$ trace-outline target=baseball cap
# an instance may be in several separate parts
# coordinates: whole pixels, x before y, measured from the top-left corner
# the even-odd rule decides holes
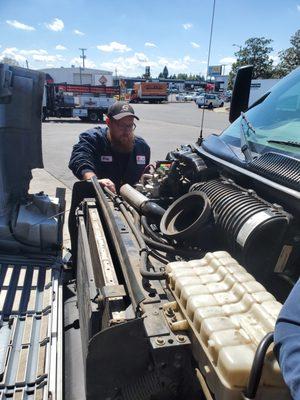
[[[140,120],[139,119],[135,114],[134,110],[131,105],[124,101],[118,101],[113,104],[113,105],[109,107],[107,115],[110,118],[114,118],[115,120],[119,120],[124,117],[128,116],[132,116],[138,120]]]

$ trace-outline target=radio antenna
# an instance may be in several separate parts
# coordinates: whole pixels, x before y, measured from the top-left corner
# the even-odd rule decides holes
[[[208,77],[209,67],[210,61],[211,47],[213,31],[214,18],[215,10],[215,0],[213,0],[213,9],[211,23],[210,35],[209,44],[208,54],[207,63],[207,69],[206,80]],[[201,144],[203,140],[203,134],[204,116],[205,108],[203,104],[202,116],[201,119],[200,136],[199,136],[197,144],[201,145]]]

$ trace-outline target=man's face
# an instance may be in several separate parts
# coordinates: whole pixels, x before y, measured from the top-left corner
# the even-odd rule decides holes
[[[132,151],[134,144],[134,134],[133,132],[135,127],[134,122],[134,117],[130,116],[127,116],[120,119],[121,120],[116,120],[112,118],[110,119],[108,124],[109,128],[109,136],[111,143],[112,147],[117,151],[123,153],[128,153]]]

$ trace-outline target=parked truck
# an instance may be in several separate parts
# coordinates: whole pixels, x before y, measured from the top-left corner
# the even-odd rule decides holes
[[[230,114],[231,125],[221,134],[198,139],[194,145],[183,145],[171,151],[134,187],[125,184],[117,195],[101,188],[96,177],[89,182],[76,182],[72,192],[81,191],[86,197],[77,210],[78,242],[76,273],[62,260],[62,235],[64,196],[60,189],[54,199],[42,193],[28,194],[32,168],[43,168],[41,144],[41,105],[44,75],[36,71],[0,64],[0,311],[1,315],[0,398],[26,399],[115,400],[194,400],[291,399],[272,350],[273,330],[281,305],[299,276],[300,246],[300,194],[299,189],[300,175],[299,132],[298,128],[300,69],[293,72],[247,110],[252,71],[243,68],[236,79]]]
[[[120,88],[116,86],[110,86],[73,85],[67,84],[47,83],[45,86],[43,100],[43,121],[50,117],[62,118],[77,117],[84,121],[88,121],[95,122],[103,120],[103,114],[105,114],[110,106],[115,102],[114,96],[120,96]]]
[[[157,82],[138,82],[133,84],[134,86],[131,92],[130,101],[132,103],[137,103],[146,101],[150,103],[160,103],[168,100],[168,87],[167,83]]]

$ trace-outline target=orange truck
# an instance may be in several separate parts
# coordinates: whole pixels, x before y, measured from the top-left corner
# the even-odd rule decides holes
[[[168,97],[168,93],[167,91],[168,87],[167,83],[157,82],[139,82],[134,84],[133,90],[131,91],[130,102],[135,103],[147,101],[150,103],[160,103],[164,101],[167,101]]]

